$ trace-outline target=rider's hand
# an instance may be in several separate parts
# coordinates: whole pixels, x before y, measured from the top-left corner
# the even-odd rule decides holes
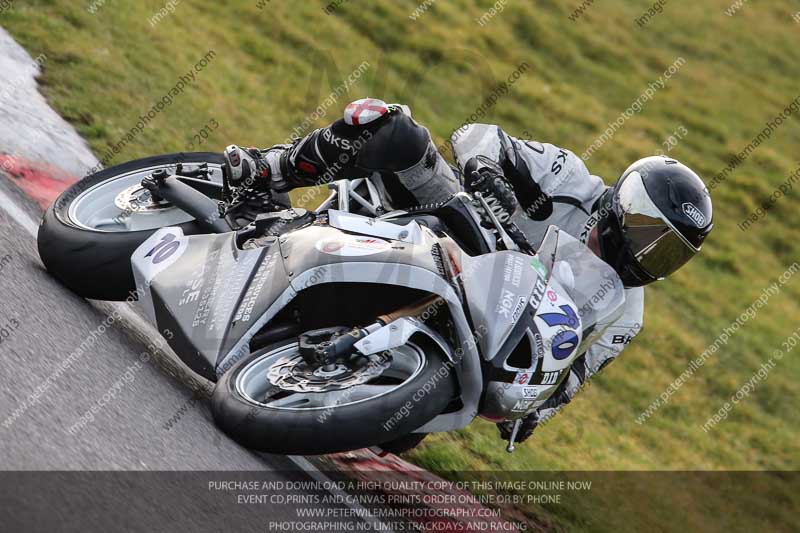
[[[245,149],[235,145],[230,145],[225,150],[223,155],[224,159],[223,171],[226,175],[230,186],[235,187],[242,187],[246,189],[260,188],[259,185],[268,185],[270,176],[269,166],[266,163],[258,150],[254,148]]]
[[[470,193],[480,192],[486,198],[495,198],[500,204],[509,216],[516,210],[518,203],[513,188],[504,175],[501,167],[494,162],[482,156],[477,156],[468,160],[464,167],[465,185],[466,191]]]
[[[525,235],[512,220],[512,216],[519,206],[513,187],[505,177],[502,168],[495,162],[483,156],[479,155],[468,160],[464,166],[465,186],[466,191],[470,193],[480,193],[491,211],[520,250],[526,253],[534,253],[534,248]],[[491,224],[491,220],[483,207],[475,204],[487,224]]]

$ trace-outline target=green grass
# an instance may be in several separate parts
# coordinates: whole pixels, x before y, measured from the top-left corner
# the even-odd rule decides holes
[[[152,29],[148,22],[163,1],[107,2],[94,14],[87,13],[88,0],[16,1],[0,21],[33,55],[47,54],[41,83],[48,100],[79,130],[99,156],[129,130],[209,49],[217,55],[191,86],[111,162],[179,150],[212,118],[221,125],[201,148],[216,151],[231,143],[264,146],[282,141],[364,60],[371,67],[312,127],[334,120],[348,101],[366,95],[409,104],[439,144],[479,106],[485,95],[524,61],[530,68],[482,121],[500,123],[511,135],[529,131],[538,139],[567,147],[579,154],[680,56],[687,62],[587,163],[610,184],[631,161],[654,152],[681,125],[689,132],[671,153],[710,180],[800,92],[797,42],[800,26],[792,21],[793,9],[772,3],[748,3],[733,17],[724,16],[729,0],[669,4],[642,30],[634,22],[650,4],[612,0],[596,3],[574,23],[567,18],[580,1],[511,2],[482,28],[476,22],[494,1],[437,2],[415,22],[408,19],[416,1],[347,1],[330,16],[323,11],[325,2],[269,2],[260,10],[255,1],[223,3],[207,0],[182,0],[173,13]],[[465,430],[431,437],[409,458],[430,470],[788,470],[799,468],[799,366],[794,351],[709,434],[700,428],[798,327],[800,279],[792,280],[644,425],[634,420],[754,299],[799,257],[797,193],[792,191],[746,233],[736,226],[797,167],[798,119],[791,117],[714,191],[715,228],[701,256],[666,282],[647,289],[645,330],[615,364],[604,371],[560,416],[509,457],[492,424],[478,421]],[[770,514],[764,523],[735,511],[721,493],[694,486],[691,494],[703,501],[686,509],[686,528],[708,515],[727,517],[720,524],[764,526],[781,518]],[[586,527],[603,507],[621,504],[597,499],[563,510],[534,507],[534,513],[568,529]],[[666,502],[647,511],[652,516],[665,516]],[[644,483],[635,490],[642,494],[657,494]],[[620,517],[615,524],[625,530],[633,526]]]

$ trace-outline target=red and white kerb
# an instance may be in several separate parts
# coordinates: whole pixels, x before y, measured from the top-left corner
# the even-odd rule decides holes
[[[367,124],[376,120],[388,112],[388,105],[383,101],[378,99],[368,98],[357,100],[351,103],[345,108],[344,115],[345,122],[349,125],[362,125]]]

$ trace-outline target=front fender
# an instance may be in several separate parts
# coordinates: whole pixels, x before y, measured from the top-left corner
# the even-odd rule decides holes
[[[477,338],[486,332],[482,329],[473,331],[465,315],[462,303],[452,286],[437,274],[430,270],[416,266],[397,263],[365,262],[352,262],[343,264],[320,265],[300,273],[292,278],[292,285],[298,292],[316,284],[338,282],[392,284],[417,289],[442,297],[446,302],[458,334],[459,346],[447,348],[448,357],[456,363],[462,404],[462,408],[456,412],[440,415],[418,430],[426,432],[448,431],[465,427],[477,416],[478,407],[483,387],[483,380]],[[415,333],[426,334],[422,329],[416,330],[414,325]],[[404,322],[404,328],[413,326]],[[439,336],[436,332],[427,328],[433,334]],[[401,333],[397,333],[398,339],[402,339]]]
[[[426,325],[421,321],[412,317],[401,317],[371,333],[354,345],[363,355],[370,355],[404,345],[415,335],[425,335],[439,346],[450,365],[454,369],[458,384],[461,386],[462,378],[461,374],[462,366],[459,360],[454,356],[452,348],[440,334]]]

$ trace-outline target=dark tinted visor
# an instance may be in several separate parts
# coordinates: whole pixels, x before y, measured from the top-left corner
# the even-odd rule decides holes
[[[622,223],[622,233],[629,251],[644,270],[655,278],[662,278],[674,272],[695,255],[699,250],[686,241],[654,204],[645,189],[639,174],[635,172],[628,175],[620,186],[615,204]]]

